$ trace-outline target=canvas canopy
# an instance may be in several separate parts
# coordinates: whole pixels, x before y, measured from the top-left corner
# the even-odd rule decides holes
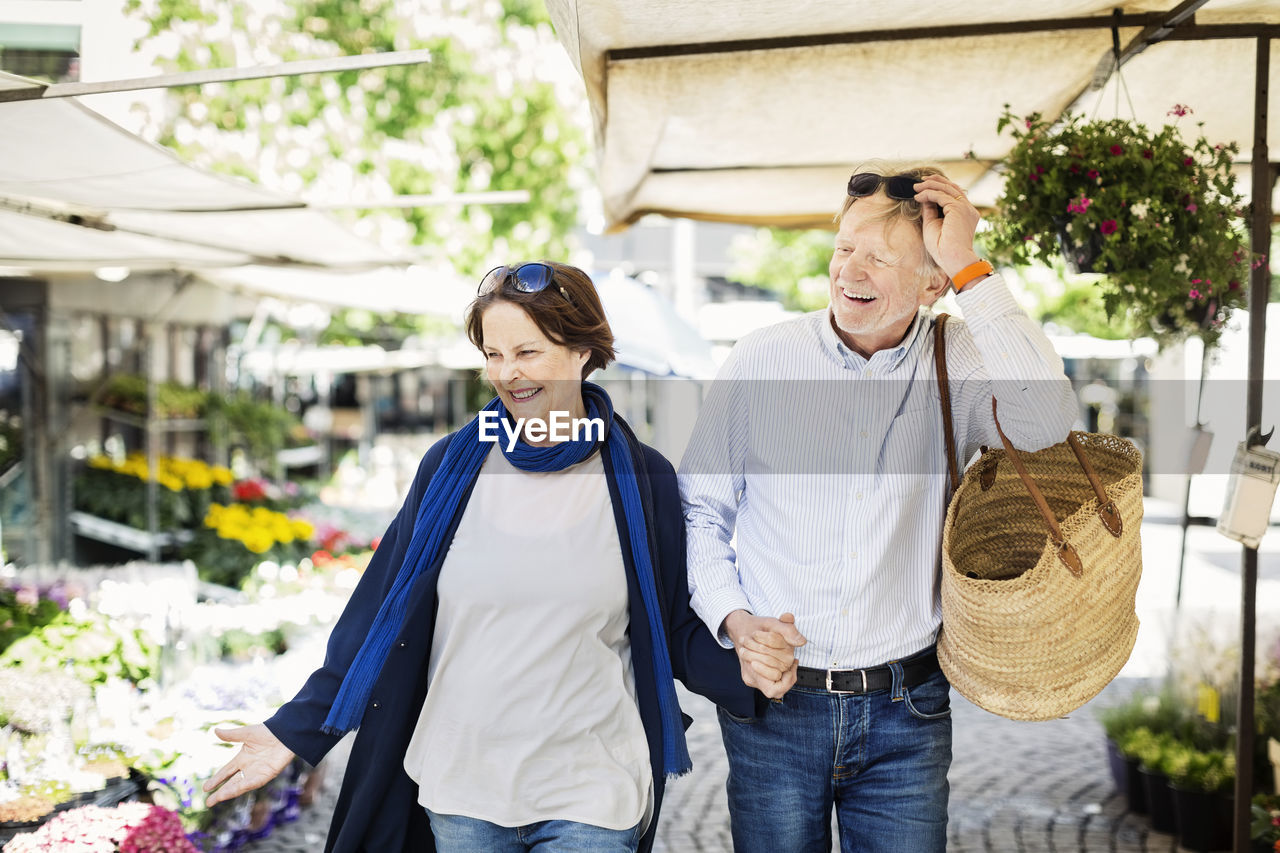
[[[1241,162],[1248,162],[1252,142],[1254,49],[1238,38],[1255,38],[1260,23],[1280,38],[1280,5],[1271,0],[1197,0],[1177,7],[1155,0],[1118,3],[1095,0],[991,0],[981,3],[873,0],[837,4],[815,0],[709,0],[681,4],[667,0],[546,0],[558,37],[584,78],[600,154],[599,179],[607,220],[616,229],[650,212],[701,219],[809,227],[829,225],[852,167],[867,160],[926,161],[941,165],[981,206],[993,203],[1000,188],[989,169],[1013,144],[995,128],[1005,103],[1017,114],[1057,115],[1072,106],[1161,125],[1174,103],[1189,104],[1195,112],[1183,122],[1203,121],[1209,139],[1241,143]],[[1089,92],[1113,65],[1113,8],[1121,11],[1116,32],[1121,51],[1168,34],[1125,63],[1122,72],[1134,108],[1122,94],[1117,112],[1113,91]],[[1280,63],[1271,62],[1271,102],[1280,101]],[[1280,109],[1271,109],[1268,136],[1280,139]]]
[[[188,166],[167,150],[136,137],[71,98],[0,103],[0,266],[25,268],[41,272],[91,270],[105,265],[145,269],[224,267],[253,263],[336,269],[365,269],[401,262],[396,257],[298,201],[251,184]],[[29,88],[35,82],[0,72],[0,90]]]

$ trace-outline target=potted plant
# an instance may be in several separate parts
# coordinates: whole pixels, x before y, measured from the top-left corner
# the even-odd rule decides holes
[[[1154,830],[1171,833],[1175,831],[1173,800],[1164,766],[1179,760],[1179,751],[1187,748],[1174,735],[1166,733],[1155,733],[1142,726],[1130,733],[1121,746],[1123,752],[1138,759],[1138,773],[1145,796],[1146,808]]]
[[[1138,122],[1123,119],[1089,120],[1075,114],[1052,122],[1035,113],[1023,118],[1011,114],[1006,106],[997,129],[1011,129],[1016,144],[1004,159],[1004,187],[993,222],[990,250],[995,258],[1016,264],[1047,261],[1061,252],[1078,271],[1099,273],[1098,287],[1108,316],[1127,315],[1138,334],[1152,336],[1163,345],[1199,335],[1209,347],[1217,341],[1229,312],[1244,304],[1251,258],[1231,169],[1236,145],[1213,145],[1202,136],[1187,144],[1174,123],[1153,131]],[[1178,104],[1169,114],[1181,117],[1191,111]]]
[[[1252,817],[1251,828],[1251,836],[1254,850],[1258,853],[1280,853],[1280,795],[1270,795],[1260,794],[1254,797],[1251,808]]]
[[[1101,710],[1099,715],[1107,740],[1107,752],[1113,778],[1119,791],[1126,795],[1128,810],[1136,814],[1147,814],[1146,794],[1138,770],[1140,762],[1139,754],[1156,734],[1173,731],[1181,724],[1183,713],[1180,705],[1169,691],[1158,694],[1139,692],[1123,703]],[[1130,737],[1141,730],[1137,737]]]
[[[1231,817],[1232,809],[1222,801],[1232,802],[1231,793],[1235,777],[1235,756],[1221,750],[1200,751],[1189,748],[1165,757],[1164,767],[1172,792],[1178,839],[1181,846],[1194,852],[1230,848],[1232,832]]]

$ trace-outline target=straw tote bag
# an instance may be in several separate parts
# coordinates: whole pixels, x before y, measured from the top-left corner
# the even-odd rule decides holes
[[[1065,441],[1037,452],[1017,452],[996,422],[1004,449],[986,450],[960,480],[957,468],[943,337],[946,314],[935,324],[935,353],[952,494],[943,530],[941,594],[943,622],[937,646],[941,667],[960,695],[994,714],[1017,720],[1045,720],[1063,716],[1087,702],[1117,675],[1133,650],[1138,628],[1134,599],[1141,573],[1142,455],[1130,441],[1113,435],[1071,431]]]

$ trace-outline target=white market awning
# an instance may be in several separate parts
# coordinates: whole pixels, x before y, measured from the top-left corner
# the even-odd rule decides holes
[[[767,0],[703,0],[695,4],[650,0],[547,0],[558,37],[584,78],[600,152],[599,180],[609,225],[620,228],[651,212],[702,219],[811,227],[829,225],[852,167],[870,159],[937,162],[983,206],[994,202],[1000,183],[981,179],[1012,145],[1012,137],[996,133],[996,122],[1006,102],[1015,114],[1059,114],[1086,92],[1098,69],[1111,67],[1113,8],[1122,11],[1117,32],[1122,51],[1150,27],[1168,20],[1172,1],[994,0],[981,3],[939,3],[928,0],[863,0],[855,5],[806,0],[781,4]],[[1243,161],[1252,149],[1254,40],[1261,24],[1280,38],[1280,6],[1272,0],[1209,0],[1195,5],[1194,20],[1183,15],[1166,40],[1149,46],[1122,67],[1137,119],[1158,127],[1175,102],[1193,106],[1187,132],[1201,119],[1209,139],[1239,142]],[[1272,59],[1269,138],[1280,141],[1280,63]],[[1178,41],[1193,34],[1231,35],[1224,27],[1237,27],[1236,38],[1208,41]],[[1110,91],[1103,92],[1103,115],[1116,113]],[[1118,114],[1131,115],[1123,96]],[[1093,110],[1093,93],[1083,103]]]
[[[298,201],[239,180],[186,165],[171,152],[132,135],[71,98],[0,103],[0,266],[46,271],[90,270],[107,264],[142,269],[221,267],[255,263],[352,270],[402,263],[402,259],[361,238],[327,216]],[[40,85],[28,79],[0,73],[0,92]]]

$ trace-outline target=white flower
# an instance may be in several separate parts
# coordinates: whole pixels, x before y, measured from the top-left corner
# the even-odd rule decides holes
[[[1144,201],[1131,205],[1130,210],[1135,217],[1139,219],[1144,219],[1149,210],[1149,205]]]

